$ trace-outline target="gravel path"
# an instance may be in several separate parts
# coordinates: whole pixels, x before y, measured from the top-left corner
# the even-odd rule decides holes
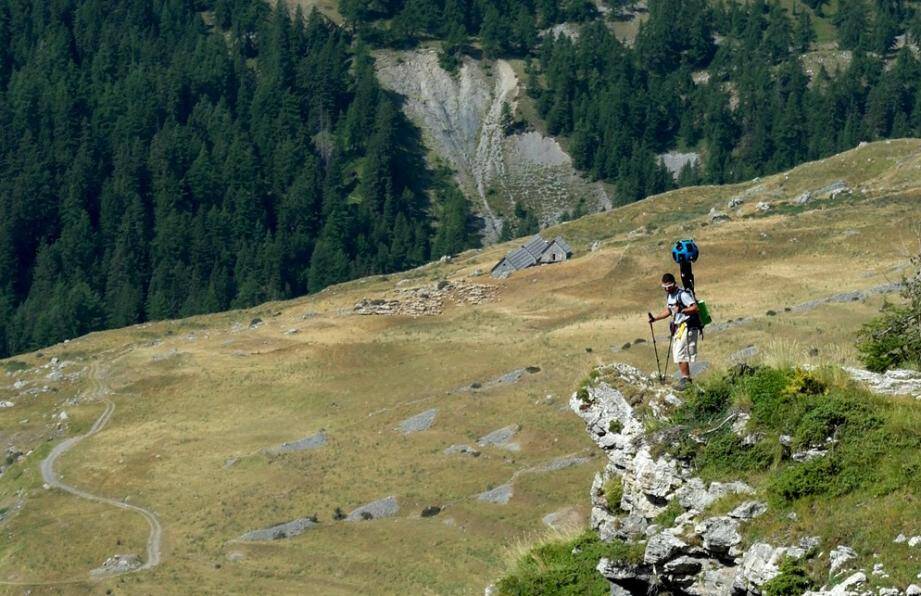
[[[55,446],[49,455],[41,462],[40,467],[43,482],[53,488],[59,489],[81,498],[138,513],[143,517],[150,527],[150,532],[147,543],[147,557],[145,563],[132,571],[140,571],[153,568],[160,563],[160,554],[162,527],[156,515],[148,509],[90,493],[63,482],[54,467],[59,457],[87,438],[99,433],[110,420],[115,410],[115,404],[104,396],[109,392],[104,381],[104,376],[95,362],[91,367],[89,378],[93,385],[89,398],[103,399],[107,407],[86,434],[69,438]]]

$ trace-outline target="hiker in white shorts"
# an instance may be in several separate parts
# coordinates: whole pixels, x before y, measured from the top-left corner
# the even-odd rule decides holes
[[[674,361],[679,367],[681,378],[676,388],[683,391],[692,381],[690,371],[690,363],[696,361],[698,340],[701,327],[697,302],[692,293],[678,286],[675,277],[670,273],[665,273],[662,278],[662,287],[666,293],[666,309],[657,316],[649,313],[649,323],[672,317],[670,329],[672,335],[673,357]]]

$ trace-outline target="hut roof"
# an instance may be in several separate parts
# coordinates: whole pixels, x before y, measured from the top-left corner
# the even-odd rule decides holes
[[[513,267],[517,270],[523,269],[531,266],[537,263],[537,260],[533,254],[523,247],[511,252],[505,257]]]
[[[522,247],[536,259],[545,251],[548,245],[547,241],[543,239],[540,235],[535,235]]]

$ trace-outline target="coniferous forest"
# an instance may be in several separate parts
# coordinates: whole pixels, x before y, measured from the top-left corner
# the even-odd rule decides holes
[[[446,173],[426,167],[420,133],[404,119],[397,99],[378,87],[370,51],[377,47],[405,48],[436,41],[444,68],[455,71],[465,55],[523,59],[529,92],[549,133],[566,137],[576,165],[593,177],[614,183],[621,204],[686,184],[732,182],[774,172],[853,147],[862,140],[921,135],[921,64],[914,50],[921,38],[921,6],[906,0],[810,0],[789,11],[773,0],[651,0],[634,46],[620,43],[609,27],[633,2],[605,0],[612,13],[603,17],[592,0],[340,0],[344,26],[258,0],[0,0],[0,351],[0,356],[31,349],[93,330],[245,306],[311,292],[353,277],[405,269],[476,244],[467,202]],[[841,71],[806,72],[801,57],[817,40],[814,18],[830,20],[837,45],[851,54]],[[655,158],[670,149],[697,151],[703,159],[674,180]],[[584,24],[578,37],[543,35],[539,32],[564,21]]]
[[[319,16],[273,10],[262,0],[1,0],[0,5],[0,265],[0,356],[20,352],[97,329],[246,306],[305,293],[357,276],[403,269],[425,263],[431,255],[452,254],[471,245],[467,203],[446,175],[426,170],[420,136],[404,119],[396,102],[378,87],[370,55],[345,32]]]
[[[636,200],[679,185],[734,182],[781,170],[854,147],[862,140],[921,135],[921,63],[912,48],[921,44],[921,3],[904,0],[806,0],[788,11],[778,0],[647,0],[648,13],[633,47],[620,42],[607,24],[623,18],[624,10],[637,3],[627,0],[604,0],[611,10],[606,23],[593,1],[581,0],[342,0],[343,15],[359,35],[378,44],[408,47],[431,38],[442,38],[441,63],[450,70],[475,44],[485,57],[509,56],[525,60],[528,89],[550,134],[567,136],[575,164],[595,177],[616,183],[619,203]],[[842,72],[829,72],[821,66],[811,81],[800,58],[818,41],[814,19],[819,16],[832,22],[838,48],[852,52],[850,62]],[[676,182],[658,163],[655,155],[675,148],[702,153],[703,164],[683,171]],[[540,36],[539,32],[565,20],[585,23],[578,37]]]

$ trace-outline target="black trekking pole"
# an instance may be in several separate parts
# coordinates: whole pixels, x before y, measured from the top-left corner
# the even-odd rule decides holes
[[[654,330],[653,325],[653,318],[651,314],[652,313],[648,313],[649,317],[649,323],[655,354],[656,359],[659,382],[662,383],[663,379],[660,361],[657,348],[657,344]]]
[[[671,357],[672,347],[672,343],[674,335],[673,333],[670,335],[668,351],[666,355],[665,370],[665,375],[667,378],[667,375],[669,360]],[[665,381],[665,377],[663,377],[663,384]]]

